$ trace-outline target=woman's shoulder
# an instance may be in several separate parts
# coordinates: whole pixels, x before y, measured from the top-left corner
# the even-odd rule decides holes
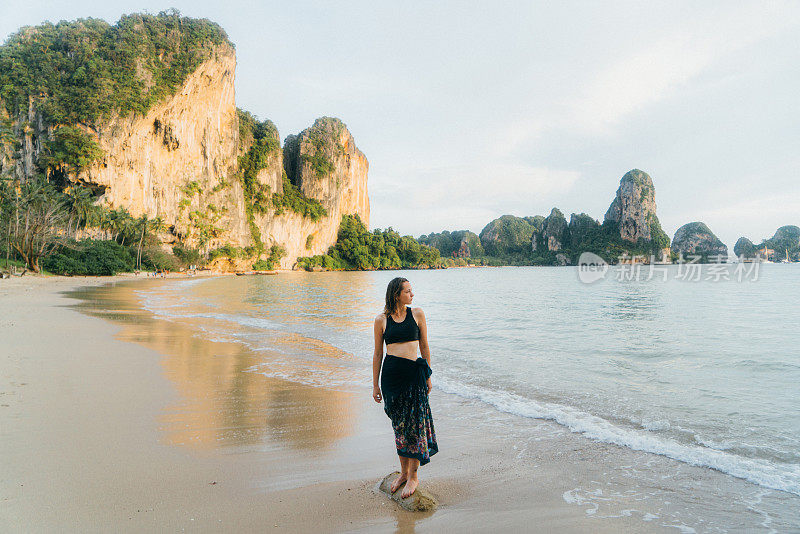
[[[424,313],[421,307],[409,307],[411,310],[414,317],[417,317],[424,316]]]
[[[374,319],[375,323],[382,323],[386,322],[386,315],[384,312],[380,312]]]

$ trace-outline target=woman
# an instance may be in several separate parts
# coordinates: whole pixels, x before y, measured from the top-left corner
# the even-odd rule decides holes
[[[388,284],[384,312],[377,316],[374,323],[373,398],[379,404],[383,397],[385,413],[390,417],[395,435],[395,442],[401,465],[401,474],[391,486],[392,494],[405,482],[401,497],[406,498],[413,494],[419,483],[417,472],[418,466],[427,464],[438,449],[428,397],[431,387],[430,353],[427,340],[427,326],[422,308],[411,308],[413,293],[410,284],[406,278],[396,277]],[[387,354],[383,360],[383,345],[385,341]],[[417,357],[418,348],[423,357]],[[380,388],[377,382],[380,374]]]

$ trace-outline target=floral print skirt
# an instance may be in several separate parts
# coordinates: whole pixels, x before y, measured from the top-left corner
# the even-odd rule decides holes
[[[398,456],[418,459],[421,466],[430,462],[430,456],[438,452],[438,448],[431,411],[429,406],[426,380],[433,373],[425,359],[420,357],[416,361],[387,354],[384,360],[381,381],[381,390],[384,400],[384,409],[392,424]]]

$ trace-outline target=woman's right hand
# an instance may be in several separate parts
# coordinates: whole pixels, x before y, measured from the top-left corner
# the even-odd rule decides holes
[[[373,399],[374,399],[376,403],[380,403],[382,401],[382,397],[380,389],[378,386],[374,386],[373,389]]]

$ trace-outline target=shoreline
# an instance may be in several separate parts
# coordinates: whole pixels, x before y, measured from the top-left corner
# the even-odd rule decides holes
[[[0,282],[0,303],[19,312],[2,322],[2,345],[12,347],[0,370],[0,420],[7,431],[0,440],[3,478],[0,526],[7,532],[61,529],[71,531],[169,528],[258,530],[400,532],[472,531],[477,526],[511,532],[538,524],[542,529],[569,532],[671,532],[688,524],[672,518],[683,503],[673,495],[672,511],[655,497],[643,504],[642,480],[633,480],[626,463],[679,472],[669,480],[653,482],[655,490],[692,481],[696,492],[716,500],[748,484],[707,469],[693,467],[661,457],[589,440],[551,422],[503,414],[475,429],[475,403],[435,390],[430,394],[441,452],[419,471],[423,486],[441,501],[437,513],[413,515],[374,491],[374,484],[397,467],[389,425],[380,406],[360,394],[309,386],[241,371],[264,357],[238,345],[201,339],[194,327],[154,318],[135,300],[132,288],[202,277],[149,278],[122,275],[115,277],[24,277]],[[597,494],[599,487],[621,495],[619,502],[602,501]],[[724,517],[725,502],[717,501],[707,515]],[[31,336],[44,321],[49,327],[40,336]]]

